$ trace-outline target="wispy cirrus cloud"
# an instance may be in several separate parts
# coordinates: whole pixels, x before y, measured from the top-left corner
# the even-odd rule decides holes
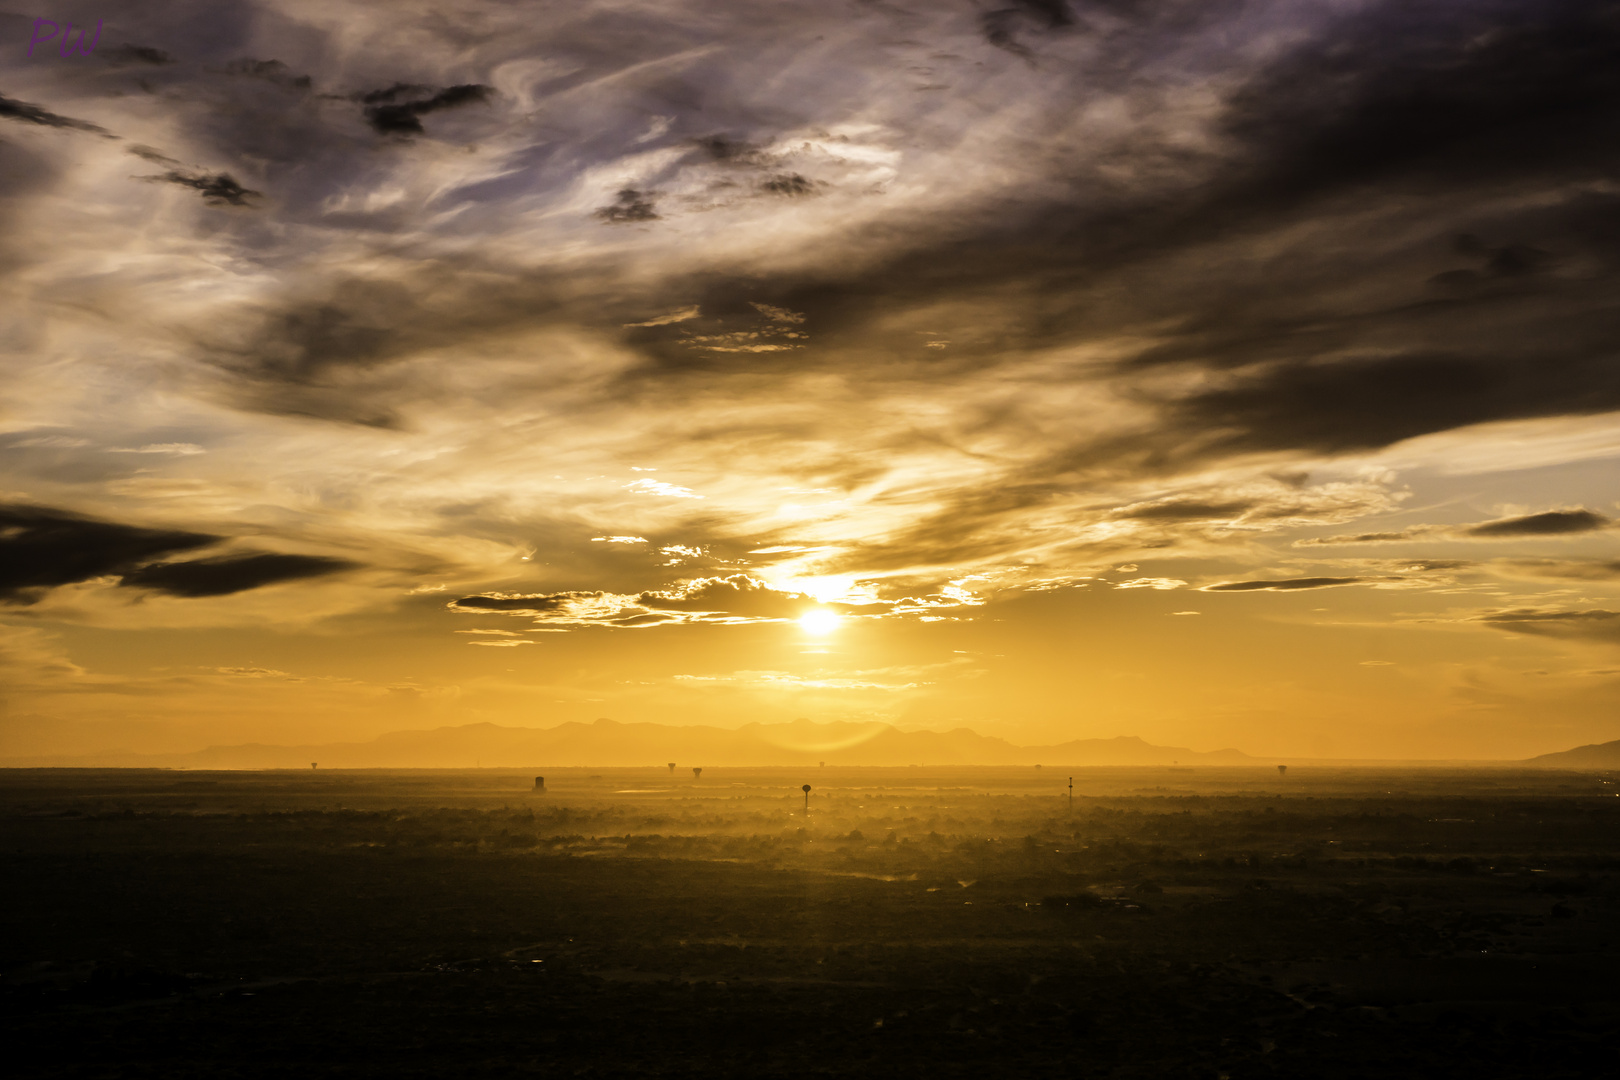
[[[1601,531],[1612,527],[1614,522],[1604,515],[1583,507],[1512,516],[1466,525],[1416,525],[1393,531],[1306,538],[1294,542],[1296,546],[1339,546],[1355,544],[1404,542],[1429,539],[1452,540],[1505,540],[1573,536]]]
[[[1580,640],[1584,639],[1620,643],[1620,611],[1601,609],[1571,610],[1521,608],[1486,613],[1475,617],[1476,621],[1501,629],[1520,634]]]
[[[1204,586],[1201,591],[1210,592],[1296,591],[1375,583],[1379,581],[1401,581],[1398,577],[1375,579],[1359,577],[1302,577],[1304,578],[1270,579],[1220,582]]]

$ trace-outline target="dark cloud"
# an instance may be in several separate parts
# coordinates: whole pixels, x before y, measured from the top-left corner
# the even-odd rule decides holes
[[[745,141],[733,139],[724,135],[711,135],[694,140],[694,144],[706,155],[715,161],[735,165],[757,165],[765,160],[758,147]]]
[[[1227,502],[1173,501],[1122,508],[1115,512],[1115,516],[1128,519],[1150,521],[1184,521],[1229,518],[1239,516],[1253,508],[1254,502],[1246,500],[1235,500]]]
[[[793,197],[806,196],[814,193],[815,189],[813,182],[796,173],[772,176],[761,185],[763,190],[772,194]]]
[[[222,537],[182,531],[149,529],[92,519],[39,507],[11,505],[0,507],[0,601],[31,603],[42,590],[109,575],[129,573],[142,562],[215,544]]]
[[[1477,178],[1483,174],[1534,173],[1572,161],[1595,165],[1593,138],[1615,133],[1620,93],[1620,29],[1611,0],[1504,0],[1457,6],[1440,0],[1375,4],[1333,26],[1331,33],[1290,52],[1235,96],[1228,129],[1272,157],[1267,194],[1275,197],[1360,184],[1398,174]]]
[[[159,48],[126,43],[119,46],[97,51],[96,54],[110,64],[119,65],[137,63],[157,66],[175,64],[177,59]]]
[[[515,594],[497,593],[464,597],[450,602],[447,606],[452,610],[467,612],[495,612],[511,615],[543,616],[560,611],[571,602],[599,599],[605,595],[601,592],[580,592],[576,591],[547,594]]]
[[[195,598],[229,595],[277,583],[314,578],[353,568],[356,564],[340,559],[304,555],[263,553],[199,560],[150,564],[122,575],[121,585],[148,589],[182,597]]]
[[[347,279],[272,306],[253,320],[251,332],[226,340],[200,335],[196,343],[219,367],[235,376],[231,397],[240,407],[275,414],[315,417],[330,421],[381,428],[395,428],[401,423],[389,400],[370,393],[355,377],[421,347],[463,341],[480,333],[480,319],[504,308],[504,297],[470,295],[446,281],[438,294],[430,295],[403,282],[386,280]],[[557,303],[543,294],[534,296],[530,318],[538,321]]]
[[[1302,449],[1333,453],[1380,448],[1415,436],[1492,420],[1609,411],[1620,407],[1620,366],[1608,358],[1547,357],[1539,364],[1441,354],[1418,354],[1375,357],[1331,363],[1296,362],[1278,365],[1177,403],[1169,410],[1174,421],[1211,433],[1211,449]]]
[[[38,106],[0,96],[0,118],[11,119],[41,126],[87,131],[109,138],[117,138],[105,129],[94,123],[58,115]]]
[[[1222,126],[1243,150],[1224,162],[1185,156],[1154,175],[1184,176],[1186,187],[1144,185],[1136,198],[1098,190],[1095,217],[1076,205],[1042,207],[1025,226],[1010,202],[997,230],[960,245],[942,243],[869,287],[893,295],[915,280],[939,296],[971,292],[974,278],[1019,281],[1028,300],[1014,345],[1106,332],[1105,311],[1130,318],[1129,303],[1097,284],[1105,268],[1128,274],[1180,251],[1203,270],[1194,275],[1159,273],[1140,295],[1159,298],[1176,327],[1134,363],[1247,368],[1243,377],[1171,406],[1155,446],[1178,439],[1189,457],[1271,448],[1342,453],[1487,420],[1604,411],[1620,406],[1620,381],[1609,349],[1617,323],[1613,302],[1548,273],[1555,245],[1612,263],[1617,246],[1573,221],[1593,214],[1591,197],[1580,195],[1523,221],[1530,240],[1451,242],[1434,236],[1432,251],[1397,254],[1347,235],[1328,251],[1302,249],[1253,265],[1221,249],[1294,223],[1334,236],[1329,200],[1353,190],[1358,212],[1384,212],[1406,200],[1454,215],[1496,185],[1550,182],[1565,174],[1598,175],[1615,161],[1620,32],[1609,4],[1455,4],[1373,4],[1361,15],[1336,22],[1248,77],[1224,105]],[[1497,284],[1489,297],[1436,301],[1417,288],[1435,273],[1422,263],[1448,250],[1474,265],[1467,273]],[[1410,296],[1346,310],[1335,290],[1390,291],[1403,262],[1412,265]],[[1552,291],[1591,314],[1553,321]],[[1612,198],[1595,197],[1607,207],[1593,221],[1616,218]],[[1511,89],[1529,79],[1536,89],[1524,96]],[[1134,158],[1150,171],[1145,145]]]
[[[773,589],[760,579],[742,574],[687,580],[665,589],[644,591],[638,594],[574,591],[540,594],[491,593],[461,598],[447,604],[450,610],[462,613],[486,613],[528,617],[552,625],[640,628],[679,622],[732,622],[796,619],[812,608],[823,606],[847,613],[878,613],[876,609],[839,604],[820,605],[810,596]]]
[[[1509,559],[1492,562],[1493,568],[1510,576],[1569,581],[1606,582],[1620,580],[1620,561],[1539,559]]]
[[[432,88],[408,84],[398,83],[388,88],[367,93],[359,99],[365,106],[363,113],[368,124],[380,134],[415,135],[425,133],[420,118],[430,113],[488,100],[493,92],[491,87],[480,84],[462,84],[432,92]]]
[[[1460,269],[1442,272],[1429,279],[1432,283],[1450,288],[1471,288],[1492,279],[1507,279],[1524,277],[1543,269],[1550,261],[1550,253],[1530,246],[1519,244],[1490,248],[1472,234],[1461,234],[1454,239],[1453,248],[1459,255],[1472,258],[1481,263],[1478,269]]]
[[[128,148],[128,152],[133,155],[156,164],[173,165],[180,164],[177,160],[169,157],[156,149],[145,145],[135,145]]]
[[[614,204],[595,210],[595,216],[606,223],[613,224],[631,223],[657,220],[661,217],[656,211],[652,194],[626,188],[618,192]]]
[[[1396,578],[1371,579],[1359,577],[1308,577],[1292,579],[1235,581],[1204,586],[1201,591],[1211,592],[1232,591],[1296,591],[1357,584],[1373,580],[1400,580]]]
[[[1513,537],[1563,535],[1589,532],[1607,528],[1612,522],[1603,515],[1584,509],[1545,512],[1526,516],[1503,519],[1474,526],[1465,530],[1468,536],[1490,538],[1509,538]]]
[[[34,603],[46,589],[116,575],[122,586],[145,588],[190,598],[226,595],[278,582],[322,576],[355,566],[344,560],[314,556],[255,553],[178,562],[154,561],[219,543],[223,536],[172,530],[148,529],[89,518],[40,507],[12,505],[0,507],[0,602]]]
[[[986,40],[994,46],[1027,57],[1031,51],[1018,41],[1016,35],[1021,28],[1049,32],[1073,26],[1075,19],[1066,0],[1016,0],[1015,5],[984,13],[980,19],[981,30]]]
[[[245,188],[228,173],[211,173],[171,170],[161,175],[141,178],[150,181],[171,183],[197,190],[210,205],[250,206],[249,199],[260,197],[260,192]]]
[[[1295,546],[1332,546],[1356,544],[1405,542],[1422,539],[1510,539],[1522,537],[1568,535],[1597,531],[1608,527],[1613,523],[1603,515],[1584,509],[1553,511],[1463,526],[1415,525],[1402,530],[1328,536],[1295,541]]]
[[[230,63],[226,67],[227,73],[261,79],[290,90],[305,91],[311,89],[312,79],[308,75],[295,75],[287,65],[278,60],[263,60],[241,59]]]
[[[1577,611],[1563,610],[1514,609],[1480,615],[1475,620],[1512,632],[1536,636],[1620,642],[1620,612],[1598,609]]]
[[[1427,535],[1433,531],[1430,527],[1420,526],[1404,530],[1387,532],[1373,532],[1301,539],[1294,542],[1295,546],[1333,546],[1351,544],[1401,542]]]
[[[431,312],[409,289],[396,282],[351,280],[338,283],[321,296],[285,304],[273,310],[255,328],[247,345],[234,348],[217,347],[218,363],[245,379],[244,399],[261,411],[317,416],[370,426],[391,427],[394,417],[363,397],[350,393],[327,393],[323,384],[339,369],[366,369],[397,355],[432,331],[420,327]],[[453,334],[460,324],[449,320],[438,328],[440,334]],[[413,339],[407,331],[419,330]]]

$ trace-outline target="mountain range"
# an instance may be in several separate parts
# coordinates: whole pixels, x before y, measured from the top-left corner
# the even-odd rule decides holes
[[[683,766],[755,766],[816,764],[879,766],[934,765],[1256,765],[1259,761],[1233,748],[1200,753],[1187,748],[1156,746],[1136,737],[1076,740],[1048,746],[1020,746],[964,728],[947,731],[903,731],[884,723],[829,722],[753,723],[736,729],[619,722],[604,719],[591,723],[572,722],[549,728],[504,726],[490,723],[390,732],[368,742],[289,746],[250,744],[211,747],[188,753],[149,754],[115,753],[8,761],[10,766],[155,767],[210,769],[308,768],[314,762],[325,768],[406,768],[642,766],[675,762]]]
[[[1529,759],[1527,764],[1536,766],[1583,769],[1620,769],[1620,740],[1598,744],[1589,744],[1564,751],[1546,754]]]
[[[605,719],[590,723],[572,722],[546,728],[481,723],[387,733],[369,741],[297,745],[246,744],[209,747],[198,751],[151,754],[116,752],[0,760],[0,767],[115,767],[213,769],[304,769],[317,762],[322,768],[623,767],[662,765],[735,767],[808,765],[897,766],[920,765],[1050,766],[1259,765],[1271,763],[1231,748],[1202,752],[1186,748],[1153,745],[1135,736],[1073,740],[1053,745],[1022,746],[964,728],[947,731],[903,731],[886,723],[828,722],[752,723],[736,729],[621,722]],[[1579,769],[1620,769],[1620,740],[1541,755],[1522,762],[1492,761],[1479,764]],[[1379,764],[1375,762],[1322,762],[1326,764]]]

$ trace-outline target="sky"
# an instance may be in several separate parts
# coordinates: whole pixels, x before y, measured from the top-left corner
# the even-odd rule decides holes
[[[386,731],[468,723],[884,721],[909,729],[969,728],[1027,745],[1129,734],[1163,744],[1303,757],[1516,758],[1620,736],[1620,3],[1591,0],[1074,0],[522,2],[136,2],[0,10],[0,759],[364,739]]]

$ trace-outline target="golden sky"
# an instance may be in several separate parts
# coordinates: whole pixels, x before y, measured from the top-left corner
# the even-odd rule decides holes
[[[35,15],[0,14],[0,758],[367,738],[388,730],[474,722],[883,720],[908,728],[970,728],[1025,744],[1135,734],[1156,743],[1309,756],[1517,757],[1620,737],[1620,183],[1620,20],[1592,2],[975,2],[283,3],[57,4],[48,19],[103,28],[90,56],[29,43]]]

